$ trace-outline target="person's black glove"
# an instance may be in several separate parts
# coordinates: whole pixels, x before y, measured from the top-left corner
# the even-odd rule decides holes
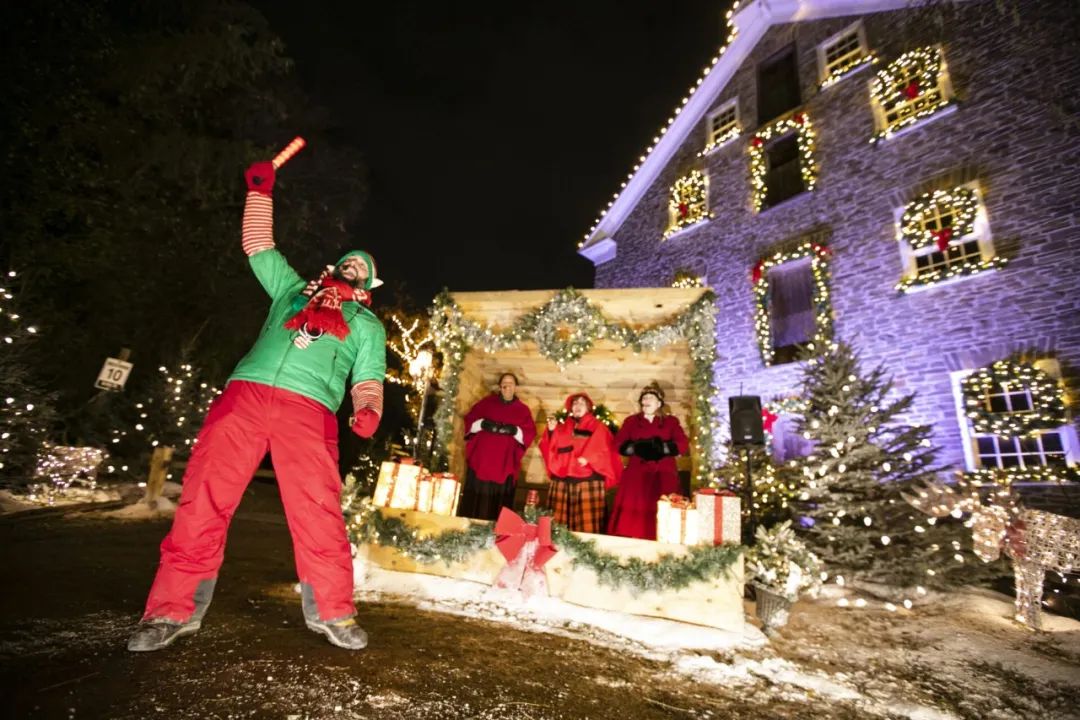
[[[497,432],[497,428],[500,424],[487,419],[482,419],[481,424],[481,429],[485,431],[492,432]]]
[[[663,458],[663,449],[661,441],[657,438],[649,438],[651,439],[639,441],[635,443],[634,453],[646,461],[654,461]]]
[[[678,445],[673,441],[662,441],[662,454],[665,456],[675,456],[679,455]]]
[[[627,440],[620,446],[619,451],[621,455],[626,456],[632,456],[635,452],[635,447],[636,443],[631,440]]]
[[[494,430],[495,433],[503,435],[514,435],[517,433],[518,427],[512,424],[495,423],[496,426]]]

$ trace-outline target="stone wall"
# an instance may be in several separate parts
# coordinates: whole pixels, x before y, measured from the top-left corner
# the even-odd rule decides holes
[[[1019,21],[988,1],[940,4],[944,25],[922,11],[905,10],[862,16],[869,47],[884,65],[908,49],[941,43],[958,106],[886,141],[870,144],[875,129],[868,91],[875,69],[869,67],[819,91],[816,46],[854,21],[856,16],[772,27],[713,104],[715,108],[737,95],[743,134],[705,158],[697,157],[706,141],[703,121],[615,235],[618,256],[596,268],[596,287],[665,286],[680,268],[704,275],[719,297],[717,382],[724,396],[744,392],[770,397],[792,391],[798,380],[797,363],[764,368],[755,339],[750,270],[755,262],[792,238],[814,231],[824,232],[832,252],[831,286],[836,338],[853,342],[868,363],[884,363],[902,390],[918,393],[910,420],[933,423],[947,462],[962,466],[963,455],[949,372],[982,366],[1020,349],[1058,358],[1068,383],[1075,388],[1080,360],[1080,169],[1080,129],[1074,92],[1080,85],[1080,59],[1067,28],[1077,28],[1078,6],[1056,0],[1016,1]],[[894,290],[903,270],[894,224],[895,210],[926,190],[969,181],[979,183],[996,252],[1009,260],[1003,268],[904,295]],[[756,214],[751,208],[749,140],[756,129],[756,66],[793,42],[796,46],[805,112],[816,131],[819,174],[816,189]],[[675,179],[694,167],[708,172],[712,220],[666,240],[668,190]]]

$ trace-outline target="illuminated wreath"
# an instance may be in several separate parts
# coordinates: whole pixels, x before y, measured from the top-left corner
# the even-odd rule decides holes
[[[1059,383],[1044,372],[1030,364],[1011,360],[1003,360],[976,371],[962,381],[962,390],[965,402],[965,411],[976,433],[1013,437],[1027,435],[1042,429],[1056,428],[1066,423],[1064,396]],[[1031,394],[1031,410],[1016,412],[995,412],[988,409],[985,400],[987,394],[1000,389],[1002,385],[1013,388],[1024,388]]]

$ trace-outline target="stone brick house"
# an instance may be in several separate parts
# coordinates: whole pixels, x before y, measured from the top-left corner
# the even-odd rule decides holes
[[[901,389],[918,393],[912,421],[933,423],[947,463],[967,470],[1072,465],[1080,459],[1075,420],[1023,439],[983,432],[965,415],[962,378],[1017,353],[1076,395],[1080,350],[1080,130],[1075,93],[1080,86],[1080,54],[1075,41],[1080,5],[1058,0],[968,0],[915,7],[906,0],[755,0],[734,9],[728,43],[695,85],[578,250],[595,264],[597,288],[667,286],[678,274],[700,276],[719,296],[717,385],[724,397],[741,391],[769,400],[793,394],[800,371],[793,351],[816,337],[851,341],[868,364],[884,363]],[[1022,411],[1038,401],[1029,387],[1014,384],[1004,389],[997,383],[985,398],[989,412]]]

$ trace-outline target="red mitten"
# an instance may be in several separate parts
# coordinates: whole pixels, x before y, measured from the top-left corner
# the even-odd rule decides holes
[[[363,408],[354,415],[351,420],[351,429],[359,436],[363,438],[370,438],[377,429],[380,419],[379,415],[369,408]]]
[[[271,196],[275,178],[275,170],[273,164],[268,161],[261,161],[252,164],[245,172],[245,177],[249,191],[253,191],[267,196]]]

